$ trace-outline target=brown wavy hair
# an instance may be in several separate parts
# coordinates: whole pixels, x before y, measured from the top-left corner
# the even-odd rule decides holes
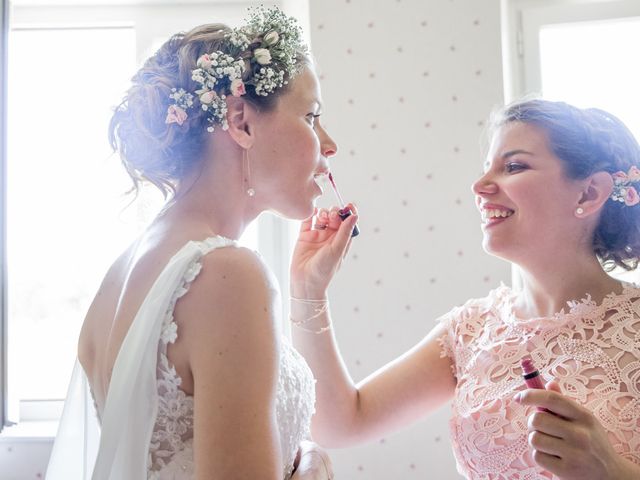
[[[605,171],[612,174],[618,171],[627,172],[632,165],[640,166],[640,147],[637,140],[621,120],[606,111],[595,108],[581,109],[563,102],[557,102],[538,99],[525,99],[513,103],[493,113],[490,122],[491,132],[510,122],[521,122],[536,125],[546,132],[551,151],[562,161],[565,173],[570,179],[583,179],[599,171]],[[631,207],[610,199],[604,205],[592,240],[593,250],[608,273],[618,266],[626,270],[633,270],[637,268],[640,256],[640,205]]]
[[[108,133],[110,145],[120,156],[122,162],[133,183],[132,191],[138,192],[141,183],[150,182],[160,190],[165,197],[174,194],[181,179],[199,165],[203,157],[208,125],[205,112],[197,108],[190,109],[188,118],[182,125],[165,123],[168,106],[173,102],[169,97],[172,88],[181,88],[192,93],[199,87],[191,78],[191,71],[196,68],[196,61],[201,55],[215,51],[229,52],[230,43],[224,36],[232,30],[224,24],[207,24],[195,28],[188,32],[175,34],[161,46],[157,52],[147,60],[132,78],[132,83],[121,103],[116,107],[110,122]],[[242,97],[260,111],[265,112],[273,110],[279,97],[287,91],[288,84],[266,96],[256,95],[253,85],[246,85],[246,94]],[[310,65],[312,60],[300,51],[295,58],[299,65]]]

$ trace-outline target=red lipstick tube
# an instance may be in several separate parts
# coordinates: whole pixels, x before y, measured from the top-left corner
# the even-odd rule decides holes
[[[536,389],[540,389],[544,390],[545,388],[543,383],[539,372],[536,368],[531,357],[528,356],[521,359],[521,366],[523,371],[523,375],[524,381],[528,388]],[[536,407],[538,411],[554,413],[543,407]]]

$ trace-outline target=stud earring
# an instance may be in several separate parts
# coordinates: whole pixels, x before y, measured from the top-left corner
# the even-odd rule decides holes
[[[577,207],[575,213],[578,215],[582,215],[584,213],[584,209],[581,207]]]
[[[255,190],[251,186],[250,179],[251,181],[250,174],[250,166],[248,154],[248,150],[243,150],[243,188],[246,188],[246,194],[250,197],[255,197]]]

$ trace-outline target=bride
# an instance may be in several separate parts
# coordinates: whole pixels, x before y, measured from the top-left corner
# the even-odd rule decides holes
[[[172,36],[137,72],[123,102],[115,111],[110,127],[110,139],[135,185],[149,181],[172,199],[146,230],[110,267],[88,311],[80,334],[77,363],[46,479],[272,479],[331,479],[331,465],[325,453],[307,439],[315,402],[314,379],[306,363],[278,331],[278,287],[273,276],[256,252],[238,246],[235,241],[261,212],[268,210],[296,220],[313,216],[315,199],[321,192],[313,179],[328,172],[328,160],[338,147],[320,124],[321,100],[319,83],[295,21],[276,9],[253,9],[245,26],[233,30],[221,24],[209,24]],[[306,230],[300,239],[318,247],[306,266],[311,269],[325,257],[344,254],[356,215],[347,218],[338,231]]]

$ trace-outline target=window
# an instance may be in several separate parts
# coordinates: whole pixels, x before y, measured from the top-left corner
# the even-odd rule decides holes
[[[132,27],[101,28],[30,28],[13,30],[10,37],[8,127],[7,197],[8,343],[9,386],[14,418],[17,398],[22,402],[65,398],[65,382],[75,357],[77,336],[85,311],[109,264],[136,234],[144,214],[141,206],[125,210],[124,198],[117,197],[128,188],[126,175],[110,153],[105,134],[113,101],[119,98],[135,65],[135,33]]]
[[[0,323],[6,330],[0,330],[0,339],[7,344],[7,384],[2,387],[2,400],[8,399],[8,414],[3,424],[30,421],[55,421],[59,416],[75,356],[78,332],[87,309],[108,266],[134,239],[163,204],[160,194],[147,188],[134,203],[123,193],[132,185],[118,159],[109,149],[106,132],[112,108],[119,102],[135,69],[159,44],[160,39],[203,22],[203,18],[226,18],[230,24],[240,23],[249,4],[278,2],[208,2],[198,5],[158,5],[80,6],[42,6],[14,5],[11,20],[8,75],[8,153],[1,166],[7,169],[6,186],[1,187],[7,198],[6,215],[2,217],[2,227],[6,229],[6,278],[1,286],[7,297],[7,312]],[[288,263],[291,246],[290,222],[265,214],[246,231],[240,243],[260,251],[285,289],[288,281]]]
[[[518,68],[515,81],[507,82],[514,85],[511,97],[526,93],[537,92],[550,99],[562,99],[580,106],[597,105],[616,113],[640,133],[640,115],[632,107],[640,97],[636,87],[640,78],[640,68],[634,60],[640,40],[640,3],[626,0],[580,2],[563,0],[521,1],[514,0],[512,6],[517,7],[515,43],[516,61]]]

